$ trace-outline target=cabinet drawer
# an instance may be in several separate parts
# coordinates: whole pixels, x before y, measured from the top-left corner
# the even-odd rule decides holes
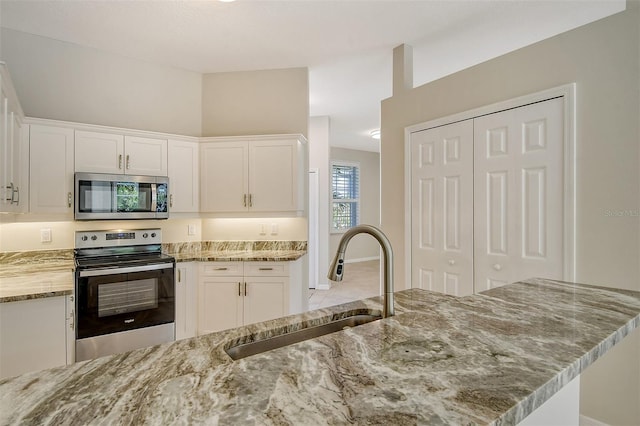
[[[289,266],[288,262],[244,262],[244,276],[289,276]]]
[[[243,276],[243,262],[238,261],[236,262],[206,262],[201,264],[201,274],[204,276]]]

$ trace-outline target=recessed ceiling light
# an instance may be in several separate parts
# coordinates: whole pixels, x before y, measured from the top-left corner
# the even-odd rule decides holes
[[[370,132],[370,136],[374,139],[379,139],[381,138],[380,133],[380,129],[375,129]]]

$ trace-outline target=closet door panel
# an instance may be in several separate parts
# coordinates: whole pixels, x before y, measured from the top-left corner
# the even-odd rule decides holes
[[[414,133],[411,137],[412,165],[412,286],[454,295],[464,295],[473,293],[473,260],[472,256],[473,244],[473,138],[473,125],[471,120]]]
[[[475,209],[474,230],[475,284],[477,292],[531,277],[540,277],[562,279],[563,274],[563,99],[559,98],[473,119],[475,151],[474,174]]]

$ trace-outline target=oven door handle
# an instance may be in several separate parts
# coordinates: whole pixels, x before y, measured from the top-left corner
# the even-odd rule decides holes
[[[163,264],[155,264],[139,266],[116,268],[97,269],[85,270],[79,272],[79,277],[86,277],[99,276],[121,274],[126,273],[130,273],[150,271],[166,269],[169,269],[174,267],[173,263],[167,263]]]

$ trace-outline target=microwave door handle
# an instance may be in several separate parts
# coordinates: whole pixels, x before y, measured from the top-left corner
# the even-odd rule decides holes
[[[151,212],[157,212],[157,184],[153,183],[149,185],[151,186]]]

